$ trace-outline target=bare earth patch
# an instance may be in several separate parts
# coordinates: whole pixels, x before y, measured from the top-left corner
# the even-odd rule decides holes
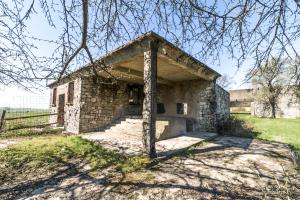
[[[34,178],[30,181],[19,180],[12,183],[7,183],[0,185],[0,198],[6,194],[11,193],[11,197],[27,199],[135,199],[258,199],[281,199],[288,196],[292,199],[297,199],[300,195],[300,177],[294,168],[289,148],[285,144],[262,142],[264,141],[233,137],[220,136],[214,140],[197,147],[180,156],[165,159],[153,163],[145,169],[129,173],[123,173],[111,167],[95,171],[91,170],[89,166],[77,163],[70,164],[69,168],[61,169],[59,173]]]
[[[18,138],[14,139],[0,139],[0,149],[2,149],[14,144],[24,141],[24,139],[21,139]]]

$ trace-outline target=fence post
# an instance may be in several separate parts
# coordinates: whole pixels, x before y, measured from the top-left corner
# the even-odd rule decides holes
[[[0,132],[2,130],[4,123],[5,116],[6,112],[6,110],[3,110],[0,120]]]

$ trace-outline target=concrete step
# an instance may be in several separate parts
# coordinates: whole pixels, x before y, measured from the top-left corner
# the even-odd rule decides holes
[[[143,121],[141,116],[126,116],[128,117],[123,117],[117,121],[113,123],[104,130],[105,133],[114,134],[129,134],[142,135],[143,125]],[[166,121],[157,121],[156,124],[156,131],[157,135],[159,135],[164,132],[165,129],[168,124],[168,122]]]
[[[133,122],[123,121],[119,124],[123,124],[122,125],[124,124],[129,125],[142,125],[142,122]]]
[[[122,129],[121,128],[119,129],[108,129],[103,132],[109,133],[112,132],[119,132],[120,134],[124,133],[137,132],[142,132],[142,128],[136,128],[124,129],[126,128]]]
[[[125,123],[121,123],[111,127],[111,128],[115,128],[122,127],[120,128],[125,127],[142,127],[142,123],[127,123],[123,122]]]
[[[142,123],[134,122],[121,121],[121,123],[114,125],[116,126],[112,126],[104,131],[106,132],[107,132],[107,133],[112,131],[117,132],[123,133],[126,132],[132,132],[133,130],[136,131],[142,130]]]
[[[141,119],[129,119],[131,118],[127,119],[126,120],[121,122],[122,124],[122,122],[133,123],[141,123],[144,121]]]
[[[187,150],[193,147],[205,144],[205,142],[207,142],[213,140],[219,136],[217,133],[203,132],[194,132],[192,133],[188,133],[181,136],[160,141],[159,140],[156,144],[157,151],[158,153],[159,159],[163,159],[166,157],[182,152],[187,152]]]

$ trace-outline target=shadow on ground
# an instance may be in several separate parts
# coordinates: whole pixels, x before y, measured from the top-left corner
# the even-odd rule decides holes
[[[219,125],[218,132],[224,135],[228,135],[240,137],[253,138],[257,138],[261,133],[254,130],[253,127],[251,127],[244,121],[233,116],[229,116],[231,117],[226,121],[220,124]]]
[[[124,173],[112,167],[94,171],[79,163],[66,163],[64,169],[51,176],[36,180],[0,184],[0,199],[23,198],[34,199],[38,198],[45,199],[55,199],[59,198],[70,199],[163,199],[241,199],[288,198],[295,199],[300,196],[300,187],[299,183],[300,177],[294,169],[289,150],[285,144],[269,143],[248,138],[243,138],[224,136],[220,136],[212,141],[177,155],[171,156],[155,161],[142,170],[128,173]]]

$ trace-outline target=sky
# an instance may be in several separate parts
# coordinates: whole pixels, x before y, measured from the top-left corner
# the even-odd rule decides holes
[[[46,87],[42,87],[37,91],[32,92],[26,91],[16,86],[6,87],[0,85],[0,107],[9,107],[44,108],[48,108],[50,99],[50,90]],[[239,70],[236,66],[236,61],[230,58],[229,54],[224,53],[220,58],[220,62],[210,63],[205,63],[209,66],[222,75],[226,74],[231,78],[232,82],[228,89],[239,89],[248,88],[252,85],[243,83],[244,82],[244,78],[247,72],[252,65],[250,58],[244,62],[243,66]],[[28,25],[28,29],[37,37],[42,38],[47,35],[47,39],[57,39],[57,33],[53,29],[49,27],[47,22],[45,18],[41,17],[37,14],[32,17]],[[43,55],[47,55],[52,52],[48,45],[42,42],[38,43],[37,41],[38,51]],[[43,82],[42,85],[46,86],[46,83]],[[37,13],[41,12],[40,10],[36,10]],[[99,55],[100,58],[103,55]]]

